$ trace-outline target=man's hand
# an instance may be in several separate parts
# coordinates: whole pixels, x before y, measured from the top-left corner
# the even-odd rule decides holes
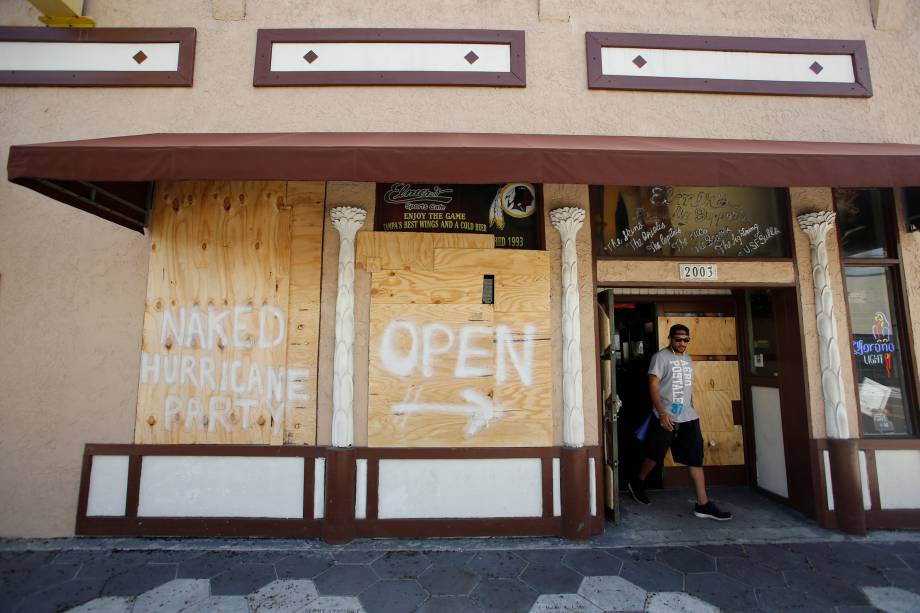
[[[674,427],[671,419],[669,413],[665,412],[659,412],[659,420],[662,428],[668,431],[673,431]]]

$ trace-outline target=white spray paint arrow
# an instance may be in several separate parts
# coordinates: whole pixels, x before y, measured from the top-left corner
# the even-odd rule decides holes
[[[499,403],[495,403],[487,396],[477,391],[470,389],[460,390],[460,396],[469,404],[432,402],[428,403],[418,402],[418,391],[414,402],[405,401],[391,405],[394,414],[401,415],[424,413],[437,413],[469,416],[470,420],[464,430],[464,434],[468,438],[477,434],[486,428],[493,419],[501,417],[506,410]]]

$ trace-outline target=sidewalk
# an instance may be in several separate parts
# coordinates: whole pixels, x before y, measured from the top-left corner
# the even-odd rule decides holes
[[[482,612],[717,611],[920,611],[920,532],[874,532],[858,539],[825,530],[748,490],[713,489],[713,497],[737,516],[731,523],[694,519],[687,503],[688,491],[653,492],[653,505],[644,508],[624,500],[622,522],[584,544],[560,539],[504,539],[358,540],[346,546],[330,546],[320,541],[224,539],[92,539],[0,540],[0,613],[9,611],[186,612],[300,611],[315,612]]]

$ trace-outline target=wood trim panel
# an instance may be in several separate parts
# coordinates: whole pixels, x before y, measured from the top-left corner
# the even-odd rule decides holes
[[[91,444],[85,444],[85,453],[91,456],[102,455],[155,456],[161,455],[176,456],[240,456],[251,457],[303,457],[308,458],[325,457],[326,451],[325,447],[300,446],[257,445],[243,444],[238,445],[226,444],[178,444],[174,445],[156,444]]]
[[[314,518],[315,471],[316,458],[308,458],[304,457],[304,464],[303,505],[303,517],[305,520]]]
[[[859,438],[858,449],[863,450],[920,450],[920,438],[906,437],[882,437]],[[814,439],[813,443],[816,450],[824,450],[828,448],[828,444],[827,439]]]
[[[126,518],[133,519],[138,517],[138,511],[140,491],[140,484],[143,456],[137,455],[131,455],[129,458],[129,463],[127,479],[126,504],[126,510],[125,514]]]
[[[866,461],[866,467],[868,486],[870,497],[871,510],[882,510],[881,504],[879,483],[877,471],[877,465],[876,461],[875,450],[864,450]]]
[[[646,91],[784,95],[805,96],[872,97],[872,88],[865,42],[860,40],[833,40],[711,36],[586,32],[586,47],[589,89],[641,90]],[[814,83],[759,80],[711,79],[603,75],[601,52],[604,47],[633,47],[680,50],[823,54],[850,54],[853,61],[855,83]]]
[[[149,87],[159,86],[176,87],[191,87],[193,83],[197,30],[192,28],[91,28],[0,27],[0,41],[7,42],[121,43],[180,43],[177,71],[154,71],[140,72],[118,71],[26,71],[0,70],[0,86],[128,87],[136,86]]]
[[[523,31],[512,30],[456,29],[425,29],[330,28],[326,29],[258,29],[253,86],[324,86],[347,85],[454,85],[463,86],[526,87],[525,36]],[[314,72],[275,72],[271,70],[272,44],[277,43],[307,43],[312,42],[361,43],[455,43],[506,44],[510,46],[511,63],[509,72],[402,71],[336,71]]]
[[[489,459],[512,458],[559,458],[561,447],[528,447],[486,448],[356,448],[357,457],[370,460],[393,459]]]
[[[251,445],[165,445],[87,444],[84,451],[75,534],[87,536],[196,536],[219,537],[281,537],[302,538],[322,536],[326,519],[313,519],[314,465],[316,458],[328,456],[327,447]],[[367,459],[367,519],[354,521],[357,537],[514,536],[560,536],[562,532],[562,517],[552,517],[553,506],[552,459],[561,457],[562,447],[536,447],[532,448],[425,448],[417,449],[355,448],[355,457]],[[174,518],[137,516],[142,460],[145,455],[237,456],[252,457],[304,457],[304,519],[252,518]],[[464,459],[497,458],[540,458],[541,462],[542,517],[456,519],[452,518],[378,520],[379,460],[384,459]],[[129,456],[128,492],[125,517],[86,517],[93,455],[125,455]],[[587,456],[595,458],[597,516],[591,519],[590,534],[600,534],[604,528],[602,453],[599,446],[586,447]]]
[[[249,518],[84,518],[78,522],[76,534],[80,536],[168,536],[191,537],[270,537],[303,538],[320,536],[322,523],[320,520]]]
[[[920,510],[874,510],[866,511],[866,524],[869,529],[915,529],[920,528]]]
[[[553,463],[552,458],[546,457],[541,458],[542,501],[542,517],[549,518],[553,517],[553,476],[552,467]]]
[[[559,536],[562,532],[562,519],[556,517],[544,518],[535,518],[463,519],[396,519],[374,521],[360,520],[356,522],[356,536],[366,538],[407,538],[499,536]]]

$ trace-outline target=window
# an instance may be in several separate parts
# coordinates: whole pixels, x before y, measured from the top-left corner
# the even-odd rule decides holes
[[[897,233],[892,217],[893,205],[890,192],[873,189],[834,189],[834,199],[838,216],[838,225],[851,333],[851,353],[855,366],[862,433],[866,436],[907,435],[914,433],[913,404],[911,390],[907,380],[910,348],[904,343],[903,313],[900,296],[900,272],[895,241]]]
[[[775,322],[770,293],[766,290],[748,290],[745,297],[748,327],[748,356],[749,374],[757,376],[777,377],[778,373],[778,353],[775,335]]]
[[[762,258],[788,257],[786,234],[787,207],[785,192],[771,188],[743,187],[675,187],[671,186],[629,187],[605,186],[594,190],[593,226],[599,257]]]

